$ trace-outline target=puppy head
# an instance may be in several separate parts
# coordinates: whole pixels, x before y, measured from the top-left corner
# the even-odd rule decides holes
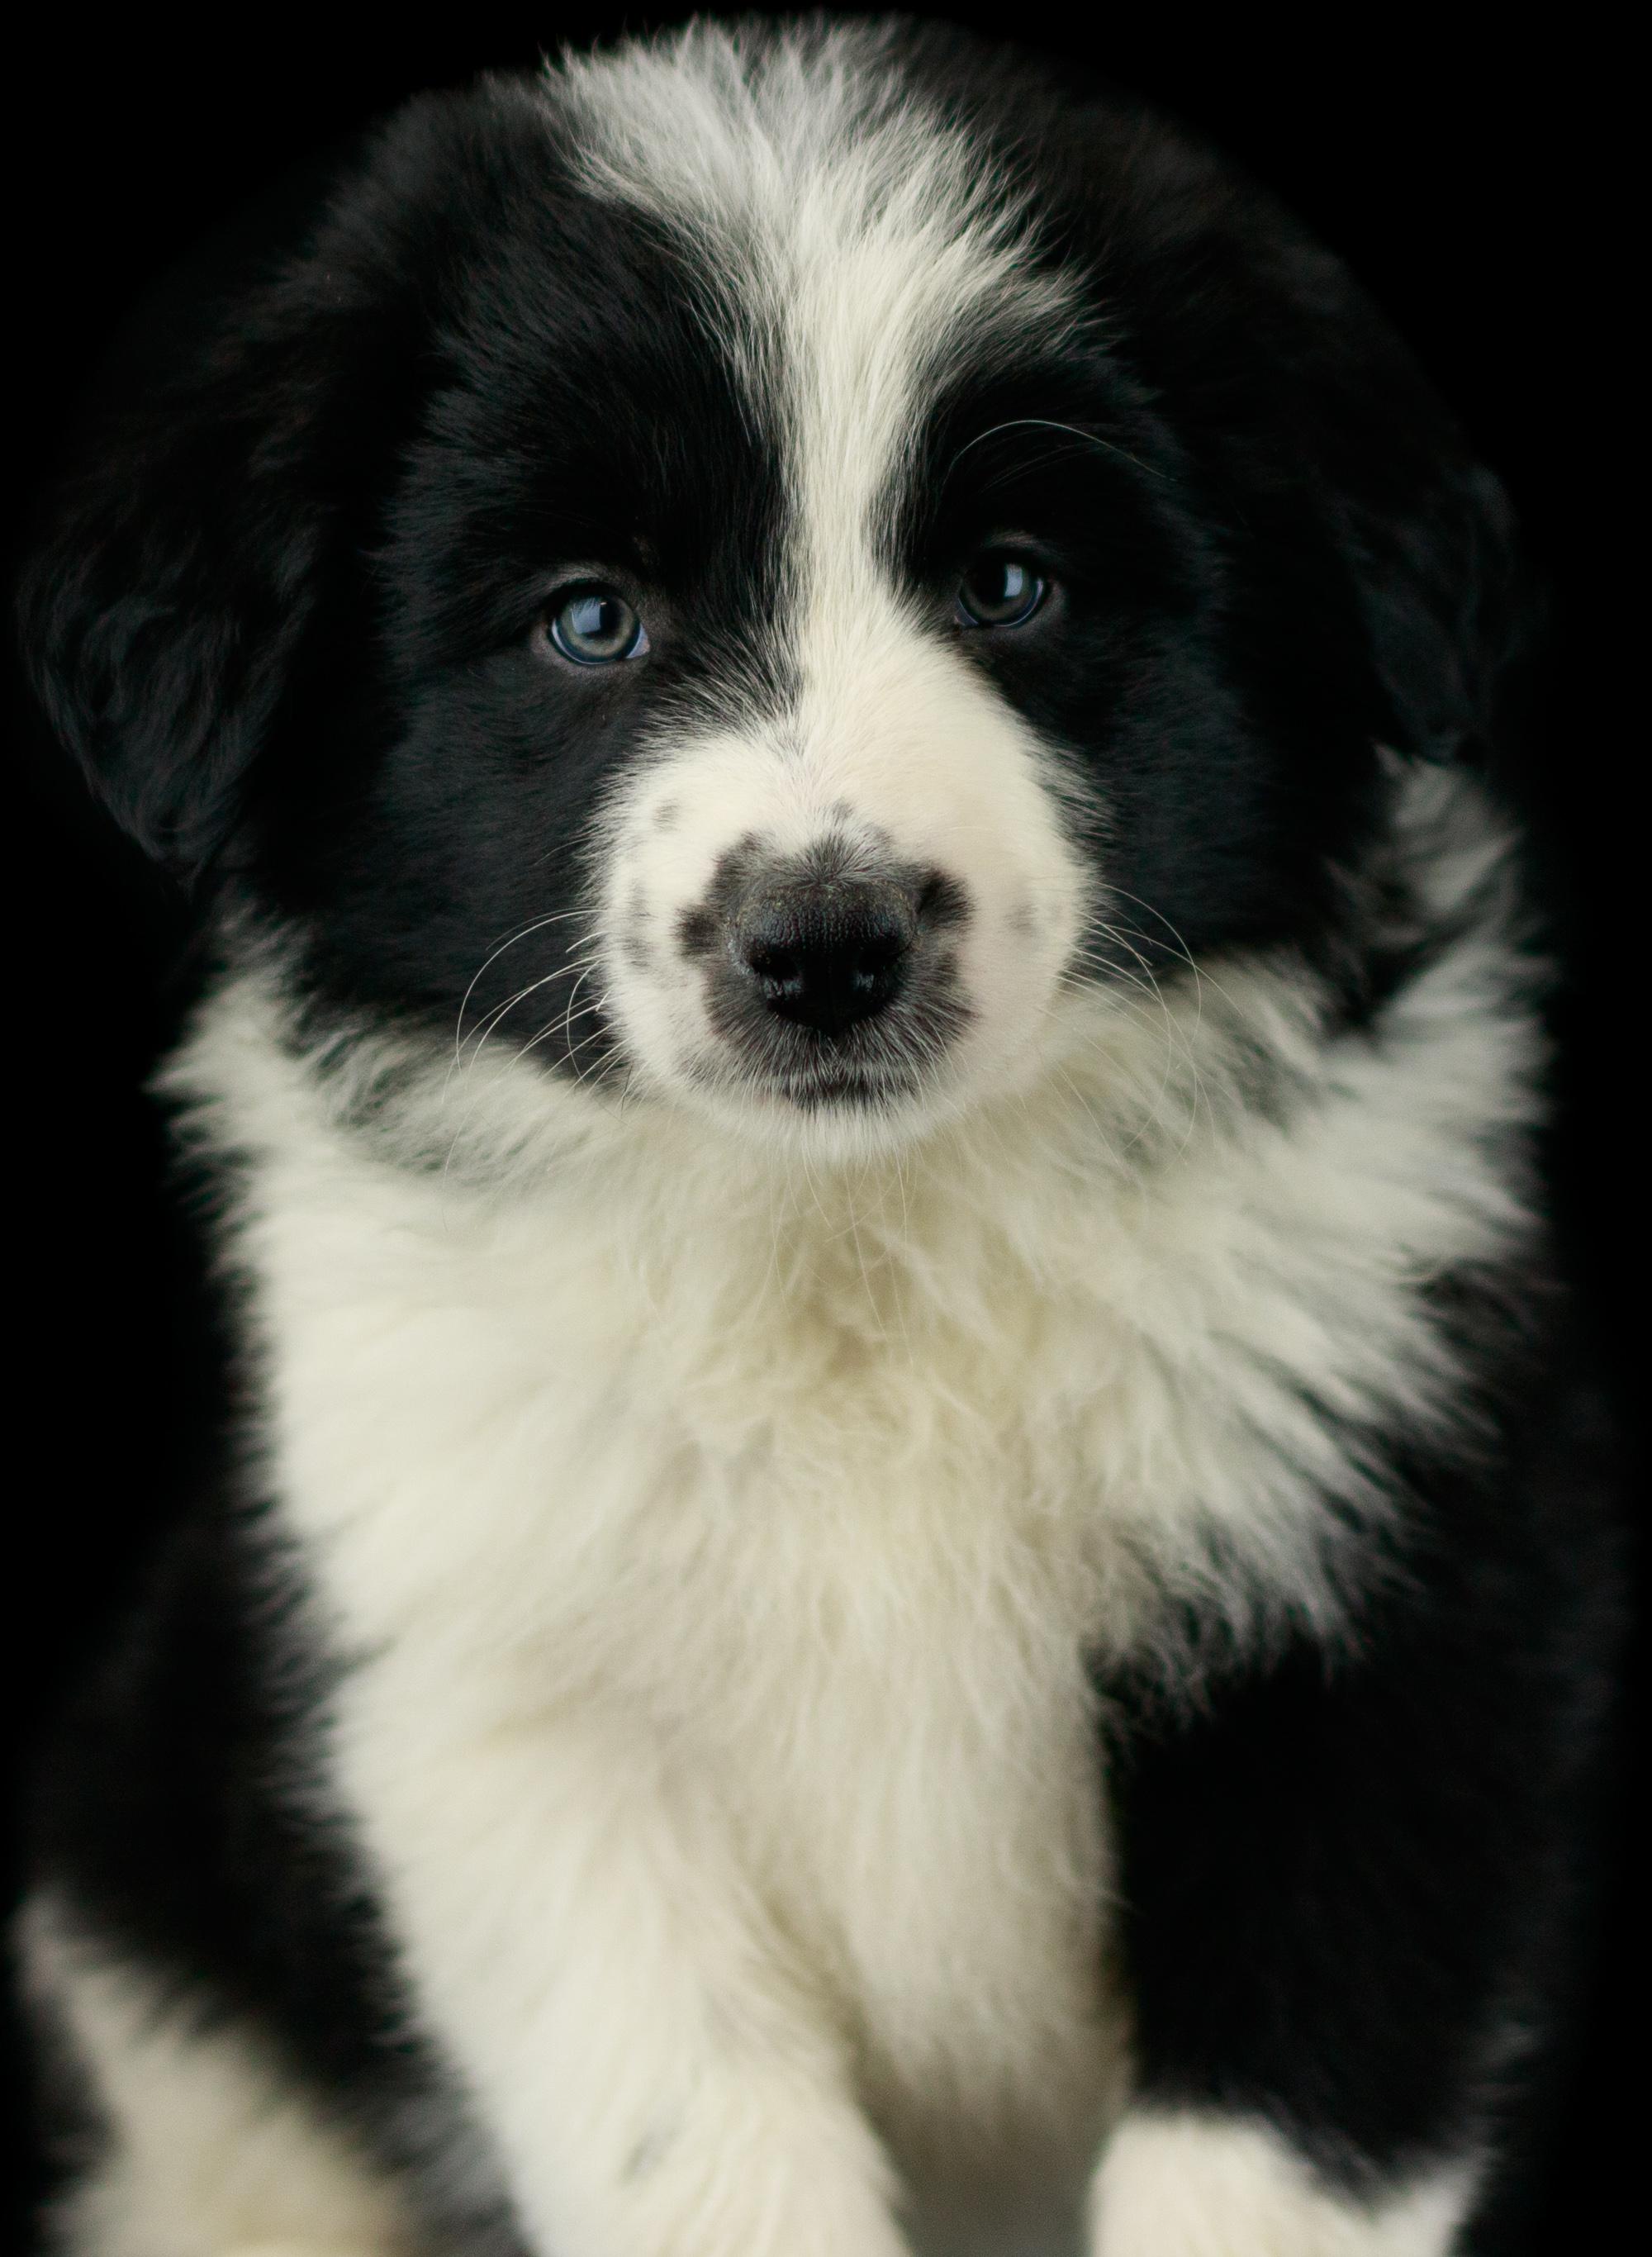
[[[1380,823],[1375,745],[1437,755],[1482,725],[1503,530],[1494,491],[1469,467],[1401,355],[1322,255],[1171,132],[1121,108],[1073,101],[1034,67],[930,32],[819,29],[689,35],[411,108],[341,186],[310,243],[245,301],[210,350],[101,442],[25,598],[43,691],[60,729],[123,820],[164,860],[217,881],[246,929],[278,933],[289,973],[321,1019],[386,1015],[464,1055],[503,1048],[551,1081],[694,1110],[830,1151],[900,1138],[1041,1070],[1070,1016],[1218,950],[1342,947],[1343,883]]]

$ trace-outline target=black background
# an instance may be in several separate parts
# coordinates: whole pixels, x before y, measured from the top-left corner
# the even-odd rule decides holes
[[[1627,61],[1591,50],[1587,16],[1522,39],[1506,17],[1491,45],[1462,18],[1324,11],[1315,27],[1243,9],[1203,17],[1112,7],[1086,28],[961,7],[935,11],[1080,57],[1183,115],[1285,196],[1383,303],[1510,490],[1554,595],[1555,621],[1530,793],[1563,881],[1563,930],[1573,976],[1561,1008],[1563,1208],[1621,1399],[1634,1410],[1633,1291],[1642,1136],[1618,1062],[1644,1045],[1643,958],[1641,725],[1618,653],[1633,621],[1615,550],[1635,519],[1622,494],[1641,419],[1624,415],[1627,341],[1614,314],[1622,269],[1611,244],[1612,81]],[[163,887],[98,818],[35,717],[7,645],[8,716],[22,801],[1,853],[16,920],[8,1011],[17,1155],[8,1176],[18,1486],[0,1541],[14,1682],[0,1715],[21,1744],[100,1623],[185,1474],[210,1407],[193,1242],[164,1190],[161,1136],[140,1087],[174,1019],[180,913]],[[123,321],[169,265],[293,162],[417,91],[620,26],[618,11],[554,5],[537,10],[446,9],[440,28],[374,11],[371,30],[240,11],[208,28],[159,27],[149,15],[91,23],[68,9],[11,42],[13,177],[7,272],[13,405],[4,419],[15,527],[25,527],[71,430],[77,398]],[[1533,2201],[1533,2250],[1604,2251],[1640,2170],[1645,2098],[1633,1907],[1640,1881],[1620,1841],[1588,2025],[1555,2154]],[[7,2105],[0,2168],[0,2248],[23,2250],[29,2163],[20,2107]]]

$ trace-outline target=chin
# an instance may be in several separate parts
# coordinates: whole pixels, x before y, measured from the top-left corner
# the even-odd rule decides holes
[[[1534,609],[1506,499],[1359,286],[1274,202],[1178,128],[1118,93],[930,25],[700,25],[413,103],[383,127],[161,389],[93,433],[23,600],[39,696],[109,814],[192,896],[208,969],[162,1092],[211,1199],[239,1373],[237,1426],[42,1765],[24,1950],[33,2009],[98,2130],[56,2213],[68,2257],[276,2247],[307,2257],[879,2257],[1013,2248],[1100,2257],[1445,2257],[1490,2202],[1564,2009],[1614,1603],[1611,1460],[1548,1227],[1543,959],[1517,817],[1494,786]]]

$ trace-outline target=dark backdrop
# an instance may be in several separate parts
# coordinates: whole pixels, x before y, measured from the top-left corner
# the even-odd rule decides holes
[[[1440,11],[1422,25],[1381,11],[1325,11],[1313,30],[1241,8],[1212,19],[1109,7],[1099,28],[958,6],[935,11],[1082,56],[1201,126],[1294,205],[1381,301],[1511,490],[1556,600],[1531,799],[1559,874],[1571,982],[1560,1010],[1565,1109],[1559,1150],[1564,1212],[1623,1401],[1632,1409],[1630,1252],[1638,1128],[1618,1075],[1620,1040],[1643,1008],[1627,973],[1641,847],[1633,809],[1641,779],[1618,644],[1616,534],[1631,525],[1617,388],[1626,362],[1601,233],[1613,202],[1601,173],[1614,138],[1606,100],[1625,59],[1592,50],[1586,15],[1521,39],[1506,18],[1490,47]],[[0,853],[17,916],[8,1012],[18,1157],[8,1175],[19,1482],[0,1543],[14,1684],[2,1709],[8,1763],[100,1624],[187,1471],[212,1405],[194,1245],[164,1191],[161,1140],[140,1086],[175,1017],[179,911],[162,887],[97,817],[32,713],[6,644],[7,686],[24,799]],[[92,24],[66,7],[12,38],[8,303],[14,390],[3,450],[22,526],[65,447],[78,396],[122,322],[166,269],[290,166],[406,96],[618,26],[620,11],[547,0],[541,9],[448,9],[440,30],[374,11],[369,33],[249,10],[187,32],[148,11]],[[1632,1879],[1620,1837],[1582,2044],[1552,2158],[1534,2160],[1529,2246],[1559,2253],[1606,2249],[1638,2166],[1643,2094],[1633,1970]],[[23,2249],[31,2162],[21,2105],[7,2105],[0,2178],[0,2249]]]

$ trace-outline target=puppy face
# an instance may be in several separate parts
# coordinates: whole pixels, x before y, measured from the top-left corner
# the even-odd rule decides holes
[[[527,336],[476,305],[441,419],[458,443],[417,449],[388,564],[410,670],[427,684],[417,725],[394,751],[385,820],[419,815],[405,851],[471,895],[456,961],[474,972],[465,1037],[515,1039],[565,1072],[826,1143],[905,1132],[1034,1071],[1068,982],[1089,965],[1106,881],[1110,799],[1099,755],[1168,622],[1199,605],[1203,560],[1193,532],[1156,500],[1133,393],[1089,334],[1080,294],[1034,247],[1033,216],[971,185],[969,142],[894,102],[876,81],[834,91],[815,74],[706,84],[660,58],[577,74],[564,93],[564,244],[513,256],[512,312],[534,309]],[[431,777],[463,768],[471,823],[503,851],[473,853],[420,804]],[[483,659],[471,608],[485,590],[501,628]]]
[[[47,697],[141,834],[210,845],[230,895],[281,946],[316,1011],[390,1013],[467,1057],[502,1048],[552,1079],[835,1146],[900,1137],[1039,1073],[1075,1010],[1137,1009],[1140,987],[1213,952],[1257,947],[1346,956],[1339,903],[1377,824],[1377,739],[1407,740],[1383,623],[1401,619],[1411,682],[1428,683],[1426,607],[1371,588],[1363,501],[1326,467],[1360,413],[1352,373],[1408,413],[1408,371],[1332,302],[1340,279],[1175,138],[1072,103],[1034,68],[923,33],[798,31],[735,40],[714,30],[414,109],[341,190],[314,242],[222,345],[195,406],[110,470],[95,534],[47,609]],[[136,683],[88,711],[88,654],[124,603],[124,675]]]

